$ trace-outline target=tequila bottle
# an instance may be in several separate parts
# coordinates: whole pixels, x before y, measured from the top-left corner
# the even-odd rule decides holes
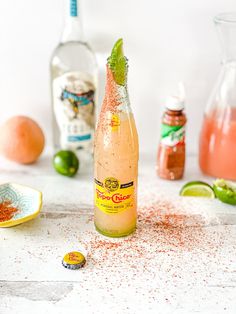
[[[79,14],[78,0],[67,0],[67,5],[68,11],[64,28],[61,40],[59,44],[54,51],[51,61],[51,82],[52,96],[53,118],[53,134],[54,146],[56,150],[66,149],[75,151],[79,157],[86,158],[92,156],[93,150],[93,142],[95,122],[95,110],[97,71],[97,66],[95,56],[92,50],[84,39]]]

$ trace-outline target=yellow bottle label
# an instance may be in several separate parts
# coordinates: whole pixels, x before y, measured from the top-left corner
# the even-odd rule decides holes
[[[126,184],[121,184],[117,179],[112,177],[108,177],[102,183],[95,178],[95,203],[96,207],[102,211],[107,214],[116,214],[128,209],[134,206],[134,182],[124,183]]]
[[[118,131],[118,130],[120,126],[120,118],[118,114],[116,114],[108,112],[108,116],[107,116],[109,127],[110,127],[112,131]]]

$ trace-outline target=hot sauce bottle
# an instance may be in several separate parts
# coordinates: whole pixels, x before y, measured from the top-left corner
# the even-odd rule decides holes
[[[178,96],[172,96],[167,99],[166,105],[166,109],[164,113],[162,118],[161,129],[161,137],[159,146],[158,150],[157,171],[159,177],[169,180],[175,180],[183,178],[185,163],[185,131],[186,117],[184,111],[184,97]]]

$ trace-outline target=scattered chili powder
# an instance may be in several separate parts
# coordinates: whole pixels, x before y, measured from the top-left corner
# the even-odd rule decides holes
[[[206,223],[200,214],[191,215],[183,210],[182,206],[171,201],[160,199],[156,199],[152,201],[145,200],[145,205],[139,207],[138,227],[135,233],[128,237],[124,238],[113,239],[105,238],[97,233],[92,232],[90,241],[84,244],[85,248],[90,252],[90,260],[98,268],[110,263],[110,260],[117,259],[118,255],[122,260],[122,265],[128,265],[132,268],[139,268],[146,267],[146,261],[151,261],[156,254],[183,254],[183,252],[191,252],[205,247],[207,239],[204,227]]]
[[[12,219],[15,214],[19,212],[19,209],[13,206],[12,205],[11,201],[7,200],[1,203],[0,204],[0,222],[2,222],[7,221]]]
[[[66,238],[68,247],[73,243],[75,248],[79,244],[87,253],[87,266],[79,272],[84,280],[80,280],[80,289],[82,293],[88,297],[91,287],[97,291],[99,300],[106,303],[105,299],[114,304],[114,312],[118,308],[119,312],[125,312],[125,308],[119,307],[120,303],[117,295],[126,300],[130,295],[138,307],[145,313],[154,310],[154,306],[160,306],[155,310],[167,309],[169,313],[187,308],[188,314],[206,309],[206,297],[215,307],[215,299],[210,297],[216,290],[231,289],[234,283],[236,245],[235,247],[236,229],[229,225],[221,225],[216,216],[215,204],[217,207],[217,201],[186,198],[179,198],[174,195],[167,196],[159,190],[155,195],[151,190],[139,195],[138,224],[137,231],[128,237],[115,239],[104,237],[95,231],[92,216],[90,211],[81,210],[81,214],[76,216],[72,210],[70,214],[70,220],[62,218],[59,213],[51,213],[49,221],[58,228],[52,228],[51,238],[58,233]],[[61,261],[61,253],[58,248],[53,247],[53,242],[43,244],[43,256],[46,251],[49,258],[55,257],[55,249],[58,254],[58,261]],[[232,294],[224,295],[224,304],[232,304]],[[28,252],[35,259],[43,259],[36,249],[35,256]],[[190,298],[192,303],[182,303],[186,298]],[[129,313],[135,312],[130,309]]]

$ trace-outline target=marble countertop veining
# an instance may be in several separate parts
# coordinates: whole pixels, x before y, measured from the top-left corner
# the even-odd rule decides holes
[[[96,233],[93,224],[93,194],[92,173],[80,172],[76,178],[67,178],[56,174],[51,165],[50,155],[45,154],[37,164],[29,166],[19,166],[0,159],[0,182],[14,182],[31,186],[43,192],[43,208],[39,218],[13,228],[0,229],[0,314],[42,313],[59,314],[67,312],[80,313],[139,313],[184,314],[197,313],[232,314],[236,313],[236,207],[223,204],[216,200],[178,197],[178,193],[184,182],[197,179],[211,182],[212,179],[204,176],[199,172],[196,157],[189,157],[185,176],[183,180],[172,182],[160,180],[156,177],[154,160],[146,155],[141,159],[139,175],[139,216],[137,232],[133,235],[122,239],[108,239]],[[87,264],[83,269],[76,271],[67,270],[61,266],[62,257],[70,250],[83,249],[87,254]]]

